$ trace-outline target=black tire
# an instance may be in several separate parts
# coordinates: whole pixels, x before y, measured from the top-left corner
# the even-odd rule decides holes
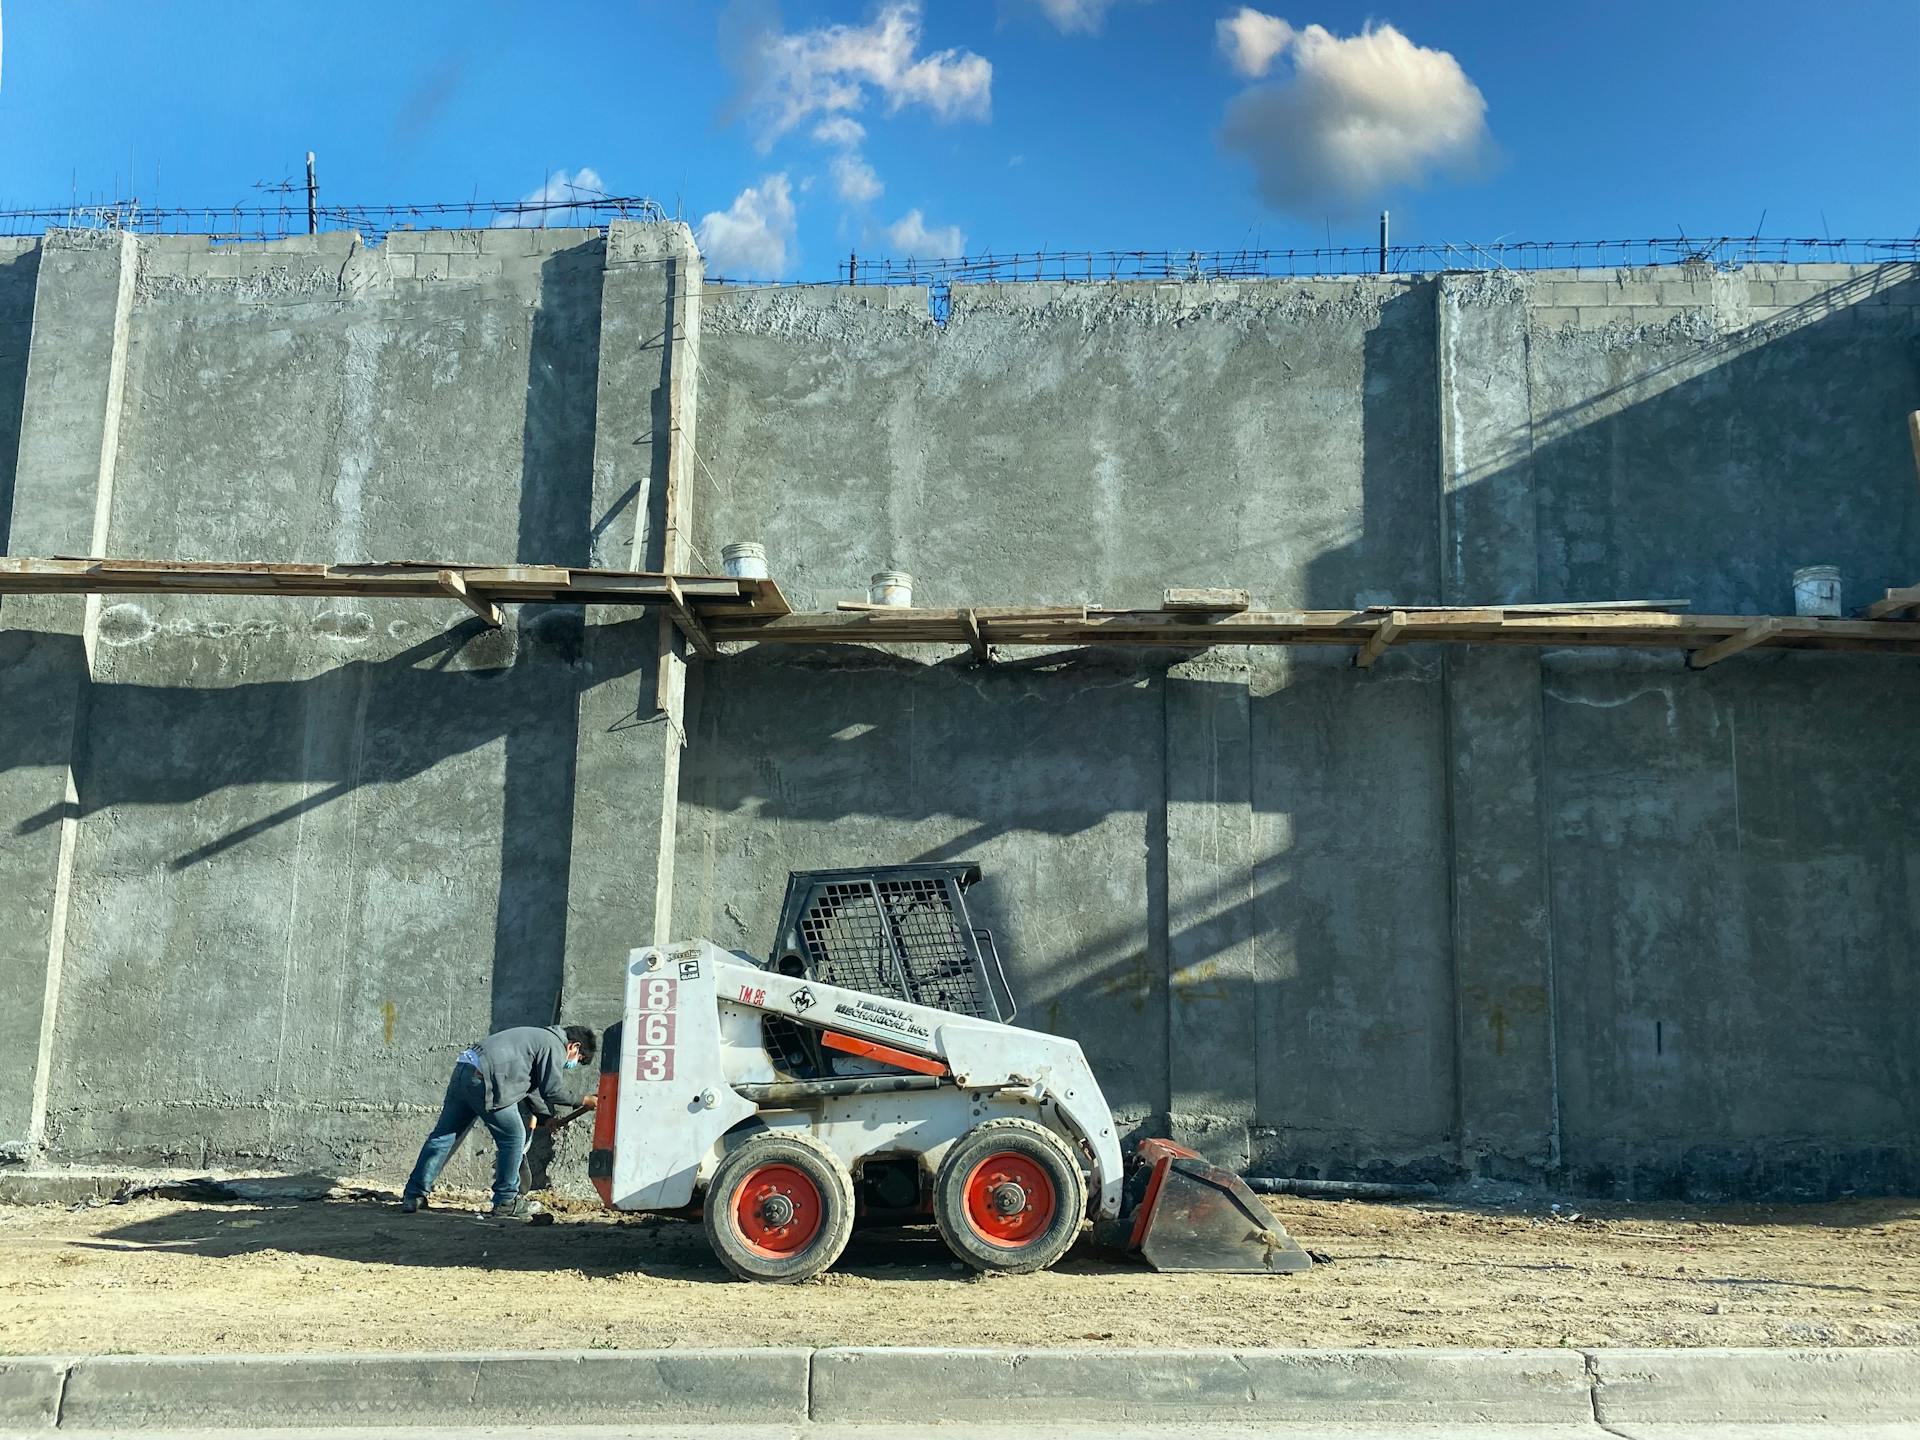
[[[702,1218],[710,1246],[723,1265],[737,1278],[776,1283],[797,1283],[823,1272],[839,1258],[850,1236],[854,1217],[853,1181],[846,1167],[824,1146],[806,1135],[764,1132],[742,1143],[721,1161],[706,1191]],[[774,1206],[775,1196],[785,1199],[785,1212]]]
[[[1078,1236],[1087,1211],[1086,1182],[1077,1153],[1065,1140],[1039,1124],[1019,1118],[1002,1118],[979,1125],[955,1142],[942,1162],[934,1186],[934,1211],[941,1234],[954,1254],[976,1270],[1025,1274],[1050,1267],[1066,1253]]]

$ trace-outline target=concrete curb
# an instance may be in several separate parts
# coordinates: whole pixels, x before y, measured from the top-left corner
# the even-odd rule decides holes
[[[1585,1423],[1592,1419],[1589,1376],[1584,1358],[1575,1351],[1399,1350],[1154,1351],[1150,1350],[1036,1351],[864,1348],[819,1350],[814,1355],[812,1419],[840,1423],[913,1416],[932,1422],[1039,1424],[1070,1418],[1078,1422],[1215,1421]]]
[[[1592,1351],[1595,1364],[1594,1415],[1601,1424],[1642,1423],[1920,1421],[1920,1349],[1883,1348],[1789,1349],[1622,1350]]]
[[[0,1426],[34,1429],[51,1428],[57,1419],[61,1393],[71,1361],[57,1357],[0,1359]]]
[[[562,1412],[570,1425],[621,1422],[656,1413],[680,1423],[794,1423],[807,1419],[810,1353],[802,1348],[668,1351],[509,1352],[448,1355],[300,1355],[211,1357],[101,1357],[74,1361],[68,1371],[56,1423],[62,1429],[244,1427],[322,1423],[332,1426],[550,1423]]]
[[[1920,1421],[1920,1349],[1738,1350],[1049,1350],[796,1348],[780,1349],[0,1359],[0,1428],[19,1431],[551,1423],[559,1396],[569,1423],[786,1424],[1106,1424],[1180,1422],[1569,1425]]]

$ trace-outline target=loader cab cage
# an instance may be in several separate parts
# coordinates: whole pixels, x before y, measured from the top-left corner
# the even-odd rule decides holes
[[[961,862],[791,873],[769,968],[837,986],[1004,1023],[1012,1019],[1016,1009],[991,932],[971,925],[964,892],[982,877],[978,864]]]

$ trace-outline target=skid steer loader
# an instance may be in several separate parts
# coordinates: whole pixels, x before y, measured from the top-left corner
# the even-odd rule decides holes
[[[1015,1006],[991,933],[970,924],[964,892],[981,876],[977,865],[952,862],[792,874],[772,952],[764,964],[701,939],[634,949],[628,958],[623,1019],[605,1037],[589,1173],[604,1202],[615,1210],[699,1214],[716,1257],[737,1277],[778,1282],[802,1281],[830,1267],[856,1224],[917,1224],[932,1218],[954,1255],[979,1271],[1029,1272],[1053,1265],[1093,1220],[1097,1239],[1162,1269],[1280,1273],[1307,1269],[1312,1261],[1237,1178],[1168,1140],[1141,1141],[1127,1166],[1113,1116],[1077,1043],[1011,1025]]]

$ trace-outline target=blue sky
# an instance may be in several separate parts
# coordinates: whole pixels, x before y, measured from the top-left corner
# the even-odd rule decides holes
[[[1824,7],[1716,0],[1561,5],[1268,3],[1255,7],[1184,0],[875,0],[702,4],[695,0],[421,0],[303,4],[249,0],[0,0],[0,205],[136,196],[148,205],[246,203],[252,182],[294,176],[314,148],[328,200],[357,203],[516,198],[585,169],[612,193],[651,195],[698,225],[726,275],[828,279],[847,253],[1224,247],[1369,243],[1379,207],[1391,205],[1398,242],[1752,233],[1780,236],[1912,236],[1920,225],[1919,2],[1850,0]]]

